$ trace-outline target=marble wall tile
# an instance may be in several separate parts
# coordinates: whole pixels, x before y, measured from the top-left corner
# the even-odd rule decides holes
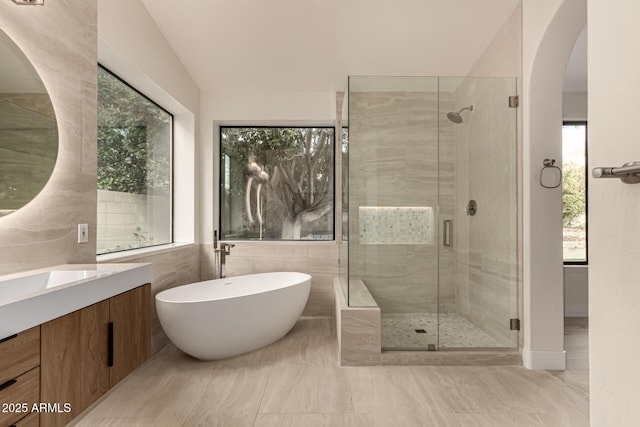
[[[334,281],[335,303],[335,313],[337,333],[339,341],[339,354],[340,364],[345,366],[354,365],[358,366],[371,365],[379,365],[381,360],[381,328],[380,309],[376,307],[348,307],[338,279]]]
[[[515,79],[497,78],[474,78],[468,77],[456,91],[456,102],[458,106],[473,104],[474,108],[464,123],[455,127],[455,140],[457,165],[456,190],[457,208],[455,216],[456,230],[456,288],[458,311],[470,321],[508,347],[517,346],[515,333],[509,330],[509,319],[517,316],[517,288],[518,284],[517,261],[517,242],[516,111],[509,108],[505,100],[516,92]],[[472,199],[477,202],[478,209],[475,216],[467,216],[465,204]]]
[[[57,117],[59,136],[58,159],[52,177],[41,193],[21,210],[0,219],[0,274],[66,263],[95,263],[96,187],[95,159],[97,147],[96,143],[97,9],[97,0],[59,0],[38,8],[19,6],[11,2],[0,2],[0,26],[16,43],[31,61],[41,77],[51,98]],[[77,223],[89,223],[90,243],[77,244]]]
[[[234,276],[266,272],[283,271],[294,271],[306,273],[312,275],[312,281],[310,295],[302,316],[333,316],[333,279],[338,276],[338,244],[332,243],[300,242],[291,243],[281,242],[268,243],[246,242],[235,242],[235,247],[231,249],[231,255],[226,258],[226,276]],[[217,264],[211,245],[201,245],[202,271],[202,281],[217,277]]]

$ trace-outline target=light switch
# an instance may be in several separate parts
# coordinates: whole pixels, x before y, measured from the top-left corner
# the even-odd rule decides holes
[[[88,230],[88,224],[78,224],[78,243],[86,243],[89,241]]]

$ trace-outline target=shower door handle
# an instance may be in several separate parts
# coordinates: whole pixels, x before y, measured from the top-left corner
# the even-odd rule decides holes
[[[448,247],[451,248],[452,246],[453,230],[453,220],[444,220],[443,223],[443,238],[442,243],[444,247]]]

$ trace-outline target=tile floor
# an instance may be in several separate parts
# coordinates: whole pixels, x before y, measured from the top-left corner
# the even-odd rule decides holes
[[[439,344],[440,348],[498,348],[505,347],[492,337],[457,313],[428,313],[383,313],[381,318],[382,334],[382,348],[398,350],[426,350],[429,344]],[[416,329],[424,330],[426,333],[416,333]],[[518,345],[514,339],[514,346]]]
[[[101,399],[78,420],[77,426],[217,426],[232,427],[255,426],[299,426],[303,427],[326,426],[555,426],[587,426],[589,413],[585,370],[586,326],[569,326],[568,349],[571,370],[565,372],[531,371],[518,366],[484,367],[439,367],[415,366],[339,367],[332,318],[302,318],[285,338],[263,349],[223,361],[200,362],[185,355],[169,344]]]

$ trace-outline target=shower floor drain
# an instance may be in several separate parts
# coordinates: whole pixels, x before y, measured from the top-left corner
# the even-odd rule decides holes
[[[415,329],[415,332],[418,333],[422,334],[426,334],[428,332],[424,329]]]

